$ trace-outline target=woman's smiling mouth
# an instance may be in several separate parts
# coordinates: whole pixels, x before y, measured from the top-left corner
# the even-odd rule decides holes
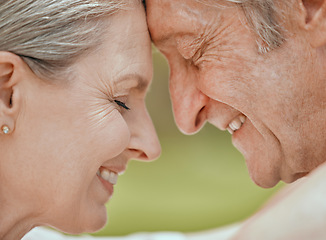
[[[115,185],[117,182],[118,177],[118,173],[116,173],[107,169],[103,168],[101,168],[97,171],[97,175],[104,180],[112,184],[113,185]]]
[[[107,192],[109,193],[110,197],[112,196],[113,192],[114,191],[113,186],[117,184],[117,181],[119,173],[115,172],[103,167],[100,167],[96,174],[98,178]],[[121,175],[123,172],[122,170]]]

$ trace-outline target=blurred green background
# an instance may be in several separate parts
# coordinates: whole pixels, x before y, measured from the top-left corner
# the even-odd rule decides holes
[[[162,154],[159,159],[151,163],[131,161],[125,174],[119,177],[115,190],[114,196],[108,204],[109,223],[104,229],[94,235],[101,235],[111,236],[124,235],[141,231],[175,231],[190,232],[214,228],[242,220],[254,213],[271,195],[280,188],[282,184],[268,190],[260,188],[251,181],[243,157],[232,145],[229,132],[223,132],[208,124],[198,134],[191,136],[182,135],[175,126],[168,91],[168,66],[166,60],[155,48],[153,52],[154,70],[154,79],[147,98],[147,105],[162,145]]]

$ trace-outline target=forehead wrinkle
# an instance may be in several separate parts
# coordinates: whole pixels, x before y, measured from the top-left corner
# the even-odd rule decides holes
[[[218,29],[221,22],[221,9],[215,6],[216,7],[209,6],[202,2],[196,0],[191,4],[183,3],[178,5],[182,6],[174,18],[178,18],[178,22],[177,25],[169,26],[163,26],[163,33],[156,39],[152,39],[157,46],[162,47],[170,45],[176,44],[177,47],[185,48],[194,47],[198,50],[198,48],[203,47],[204,43],[213,38],[214,33]],[[199,5],[201,6],[195,7],[192,5]],[[165,29],[169,30],[164,34]],[[196,52],[195,49],[192,49],[193,52]],[[188,26],[192,26],[191,28]]]
[[[157,45],[165,45],[169,40],[177,35],[196,34],[201,30],[201,24],[197,24],[202,22],[202,13],[201,9],[196,9],[198,8],[191,6],[194,4],[184,3],[179,3],[179,5],[174,7],[169,7],[176,10],[171,15],[171,13],[164,19],[169,20],[171,17],[173,21],[168,21],[171,23],[166,25],[166,21],[162,21],[162,19],[158,20],[160,23],[158,34],[153,38],[151,35],[153,42]],[[174,19],[178,19],[177,23],[176,25]],[[166,14],[166,10],[165,12],[162,14]],[[193,26],[190,28],[187,26]]]
[[[233,21],[230,19],[226,19],[220,14],[216,14],[214,18],[211,19],[206,25],[203,32],[203,43],[201,46],[203,55],[207,58],[208,57],[215,57],[212,55],[216,54],[216,56],[219,59],[223,57],[227,57],[224,53],[232,51],[233,47],[233,42],[235,38],[231,37],[234,35],[234,30],[231,26]],[[231,19],[236,19],[238,16],[232,16]]]
[[[223,33],[229,28],[228,24],[223,23],[221,13],[222,12],[213,10],[213,11],[208,10],[207,14],[204,15],[209,15],[209,17],[202,18],[199,23],[200,27],[200,31],[196,31],[190,34],[184,34],[180,33],[176,38],[177,46],[179,49],[183,49],[188,52],[186,54],[190,59],[193,55],[197,55],[201,53],[205,53],[205,51],[213,47],[213,48],[217,47],[218,42],[222,43],[224,41]]]
[[[221,9],[223,9],[229,6],[239,4],[236,2],[230,2],[226,0],[194,0],[197,2],[205,5],[209,7]]]
[[[204,44],[205,39],[203,34],[193,35],[187,35],[179,37],[176,38],[177,46],[177,47],[179,51],[185,59],[190,59],[200,51]]]

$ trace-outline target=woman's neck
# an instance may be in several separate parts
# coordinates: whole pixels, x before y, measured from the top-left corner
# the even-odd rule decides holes
[[[3,240],[21,239],[24,235],[37,225],[33,219],[37,219],[35,217],[27,213],[26,209],[22,209],[22,206],[15,207],[11,204],[7,204],[3,202],[0,202],[0,239]]]
[[[14,223],[14,225],[11,224],[9,227],[7,224],[5,226],[1,225],[0,230],[0,239],[5,240],[20,239],[26,234],[33,228],[31,225],[27,225],[19,223]]]

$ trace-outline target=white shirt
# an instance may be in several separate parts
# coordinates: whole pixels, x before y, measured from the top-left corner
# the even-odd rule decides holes
[[[186,237],[182,233],[174,232],[166,232],[146,233],[138,233],[122,237],[95,237],[87,235],[77,236],[67,236],[53,230],[41,227],[37,227],[33,229],[22,238],[22,240],[186,240]]]
[[[235,224],[224,227],[208,231],[189,234],[185,234],[178,232],[166,232],[144,233],[137,233],[126,236],[120,237],[95,237],[87,235],[77,236],[67,236],[56,231],[47,228],[41,227],[37,227],[33,229],[20,240],[225,240],[229,239],[238,231],[242,224]]]

